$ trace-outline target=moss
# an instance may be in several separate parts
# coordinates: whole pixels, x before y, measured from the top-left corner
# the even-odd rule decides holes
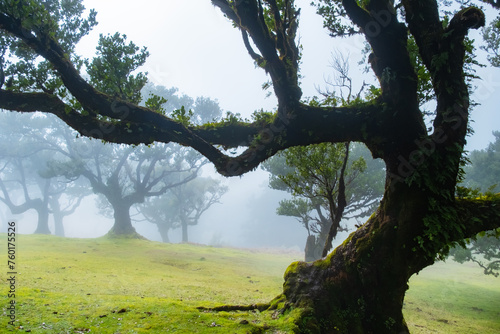
[[[136,232],[124,234],[119,234],[112,231],[114,230],[110,230],[104,237],[110,239],[130,239],[149,240]]]
[[[301,255],[270,254],[232,249],[213,248],[189,244],[166,244],[138,239],[110,238],[106,236],[96,239],[73,239],[44,235],[22,235],[22,252],[23,284],[19,288],[19,295],[18,324],[36,333],[59,333],[74,332],[75,328],[88,329],[92,332],[151,333],[173,332],[186,333],[256,333],[273,332],[293,333],[293,325],[285,321],[285,317],[272,316],[278,311],[264,312],[201,312],[195,307],[204,306],[209,307],[229,302],[242,305],[255,303],[258,309],[281,291],[282,275],[288,263]],[[284,306],[284,301],[275,300],[279,306]],[[115,314],[123,308],[126,312]],[[251,284],[247,276],[255,280]]]
[[[314,311],[310,308],[296,308],[291,311],[287,316],[285,320],[286,323],[293,324],[294,328],[294,333],[312,334],[321,333],[319,325],[317,319],[314,315]]]
[[[305,262],[301,261],[297,261],[292,263],[291,263],[286,270],[284,274],[285,281],[286,279],[290,274],[298,272],[299,270],[307,265]]]

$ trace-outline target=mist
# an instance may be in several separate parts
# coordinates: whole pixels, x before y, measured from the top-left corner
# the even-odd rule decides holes
[[[183,1],[170,1],[162,11],[151,10],[132,1],[88,1],[84,2],[86,6],[97,10],[99,26],[77,46],[77,52],[84,57],[93,57],[99,33],[112,33],[117,30],[125,34],[138,45],[147,46],[151,54],[146,63],[140,70],[148,72],[149,80],[156,85],[179,88],[179,95],[194,97],[207,97],[218,102],[223,112],[230,111],[248,117],[256,110],[273,110],[277,104],[274,96],[260,87],[269,78],[254,65],[243,45],[240,33],[207,1],[196,1],[196,5]],[[189,242],[218,246],[254,248],[259,247],[282,247],[303,250],[307,233],[296,219],[277,215],[276,209],[280,200],[290,197],[286,193],[270,189],[268,185],[269,174],[259,169],[240,177],[225,179],[218,175],[208,166],[201,174],[217,179],[228,186],[228,191],[221,198],[219,203],[212,206],[200,218],[197,224],[189,227]],[[301,68],[303,73],[302,84],[305,97],[317,95],[317,88],[323,87],[332,70],[330,66],[331,53],[338,50],[351,57],[351,73],[356,86],[360,86],[364,80],[375,80],[363,73],[365,66],[357,64],[364,59],[360,52],[364,47],[363,40],[359,37],[334,42],[323,28],[322,24],[307,1],[298,1],[298,5],[302,7],[300,33],[300,39],[304,49]],[[500,69],[488,67],[477,69],[477,75],[483,79],[474,81],[476,88],[473,97],[480,105],[474,109],[472,128],[475,132],[468,139],[467,147],[469,151],[483,149],[493,140],[492,131],[497,130],[500,119],[497,109],[500,98]],[[96,195],[89,194],[71,216],[66,217],[64,221],[65,236],[79,238],[95,238],[105,235],[113,224],[113,219],[103,216],[96,207]],[[21,233],[29,234],[36,230],[36,216],[32,210],[15,216],[2,204],[1,211],[3,232],[7,220],[17,220]],[[142,221],[133,223],[138,233],[151,240],[160,240],[157,225]],[[181,233],[179,227],[169,231],[170,242],[181,242]],[[130,24],[130,9],[135,13],[134,24]],[[485,52],[478,50],[479,59],[485,60]],[[54,221],[50,218],[49,227],[54,234]],[[190,23],[184,18],[191,16]]]

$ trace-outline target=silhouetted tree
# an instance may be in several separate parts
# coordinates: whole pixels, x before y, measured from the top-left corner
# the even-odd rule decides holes
[[[198,177],[192,181],[170,189],[163,195],[159,197],[154,197],[149,199],[139,206],[139,211],[145,216],[148,221],[157,225],[160,234],[163,242],[169,242],[168,233],[171,229],[181,228],[182,232],[182,242],[188,242],[188,227],[198,224],[200,217],[214,204],[218,203],[222,195],[227,191],[227,187],[223,186],[220,181],[207,177]]]
[[[31,210],[36,210],[38,217],[37,227],[34,233],[41,233],[50,234],[49,223],[49,215],[53,215],[55,225],[54,234],[64,236],[63,217],[73,213],[85,196],[89,194],[76,180],[67,180],[63,178],[47,174],[50,164],[59,159],[63,159],[64,155],[58,154],[56,148],[57,136],[66,125],[56,118],[40,115],[32,117],[28,115],[2,114],[2,130],[0,134],[1,147],[0,160],[3,165],[0,174],[0,184],[1,194],[0,198],[10,209],[13,214],[19,214]],[[38,127],[42,127],[45,131],[40,132]]]

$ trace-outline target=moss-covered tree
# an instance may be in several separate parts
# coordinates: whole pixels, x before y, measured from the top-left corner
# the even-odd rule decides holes
[[[41,111],[55,114],[83,135],[128,144],[159,142],[175,142],[194,148],[210,160],[221,174],[228,176],[239,175],[251,170],[279,151],[290,147],[325,142],[359,141],[365,143],[374,157],[382,157],[386,166],[386,183],[384,196],[377,211],[341,245],[324,259],[309,264],[296,262],[286,271],[283,294],[270,305],[283,311],[293,309],[298,332],[333,333],[408,333],[402,307],[408,279],[446,253],[450,246],[482,231],[500,227],[500,196],[472,199],[455,197],[456,184],[459,179],[470,114],[471,103],[464,68],[466,49],[465,39],[470,29],[477,29],[485,25],[484,12],[476,6],[459,9],[448,19],[442,17],[438,0],[369,0],[365,1],[343,0],[320,1],[327,26],[337,27],[336,33],[362,33],[371,47],[369,63],[380,84],[380,94],[367,102],[345,107],[313,107],[302,102],[299,78],[300,50],[296,43],[299,13],[292,0],[211,0],[241,31],[244,43],[251,57],[270,77],[279,105],[273,117],[259,117],[253,122],[243,122],[233,117],[202,126],[190,124],[185,117],[172,118],[98,90],[83,78],[71,49],[61,42],[66,18],[49,14],[54,8],[39,1],[4,0],[0,5],[0,40],[4,53],[5,82],[0,91],[0,108],[25,112]],[[426,126],[419,102],[418,77],[408,47],[410,34],[418,47],[418,54],[429,75],[436,104],[431,130]],[[32,59],[42,59],[47,67],[45,74],[64,85],[54,91],[37,85],[35,80],[19,82],[31,74],[28,67],[23,71],[13,71],[11,54],[29,64]],[[246,146],[239,156],[226,155],[219,145],[226,147]],[[63,94],[71,94],[71,101],[65,99]],[[497,1],[486,1],[497,6]]]

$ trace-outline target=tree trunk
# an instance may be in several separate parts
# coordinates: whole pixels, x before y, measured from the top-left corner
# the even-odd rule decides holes
[[[309,235],[306,242],[305,249],[305,262],[309,262],[317,260],[321,258],[321,254],[318,251],[318,245],[316,242],[316,237],[313,235]]]
[[[108,233],[108,235],[115,236],[127,236],[125,235],[139,236],[135,229],[132,225],[130,214],[130,205],[118,201],[115,203],[111,203],[114,211],[114,225]]]
[[[55,227],[55,235],[58,236],[64,237],[65,236],[65,232],[64,228],[63,219],[64,216],[59,213],[59,214],[54,213],[53,216]]]
[[[167,225],[168,224],[157,224],[157,227],[161,237],[163,243],[170,243],[168,233],[170,229]]]
[[[65,235],[63,220],[64,216],[61,212],[59,202],[57,197],[50,202],[50,206],[52,210],[52,214],[54,221],[55,235],[58,236],[64,237]]]
[[[188,241],[188,223],[185,219],[181,219],[181,223],[182,237],[182,243],[187,243]]]
[[[393,334],[409,333],[403,317],[402,310],[404,296],[408,287],[407,283],[411,275],[433,263],[434,257],[425,257],[418,245],[417,236],[422,234],[424,217],[428,214],[426,193],[417,187],[400,183],[395,185],[393,191],[386,191],[386,195],[378,211],[360,228],[349,236],[347,240],[326,258],[312,263],[295,262],[286,270],[283,294],[275,302],[274,306],[286,309],[295,308],[300,309],[300,315],[295,318],[300,333],[354,333]]]
[[[49,215],[48,208],[43,206],[35,209],[37,212],[38,216],[38,220],[37,227],[34,233],[37,234],[51,234],[48,223],[49,221]]]

